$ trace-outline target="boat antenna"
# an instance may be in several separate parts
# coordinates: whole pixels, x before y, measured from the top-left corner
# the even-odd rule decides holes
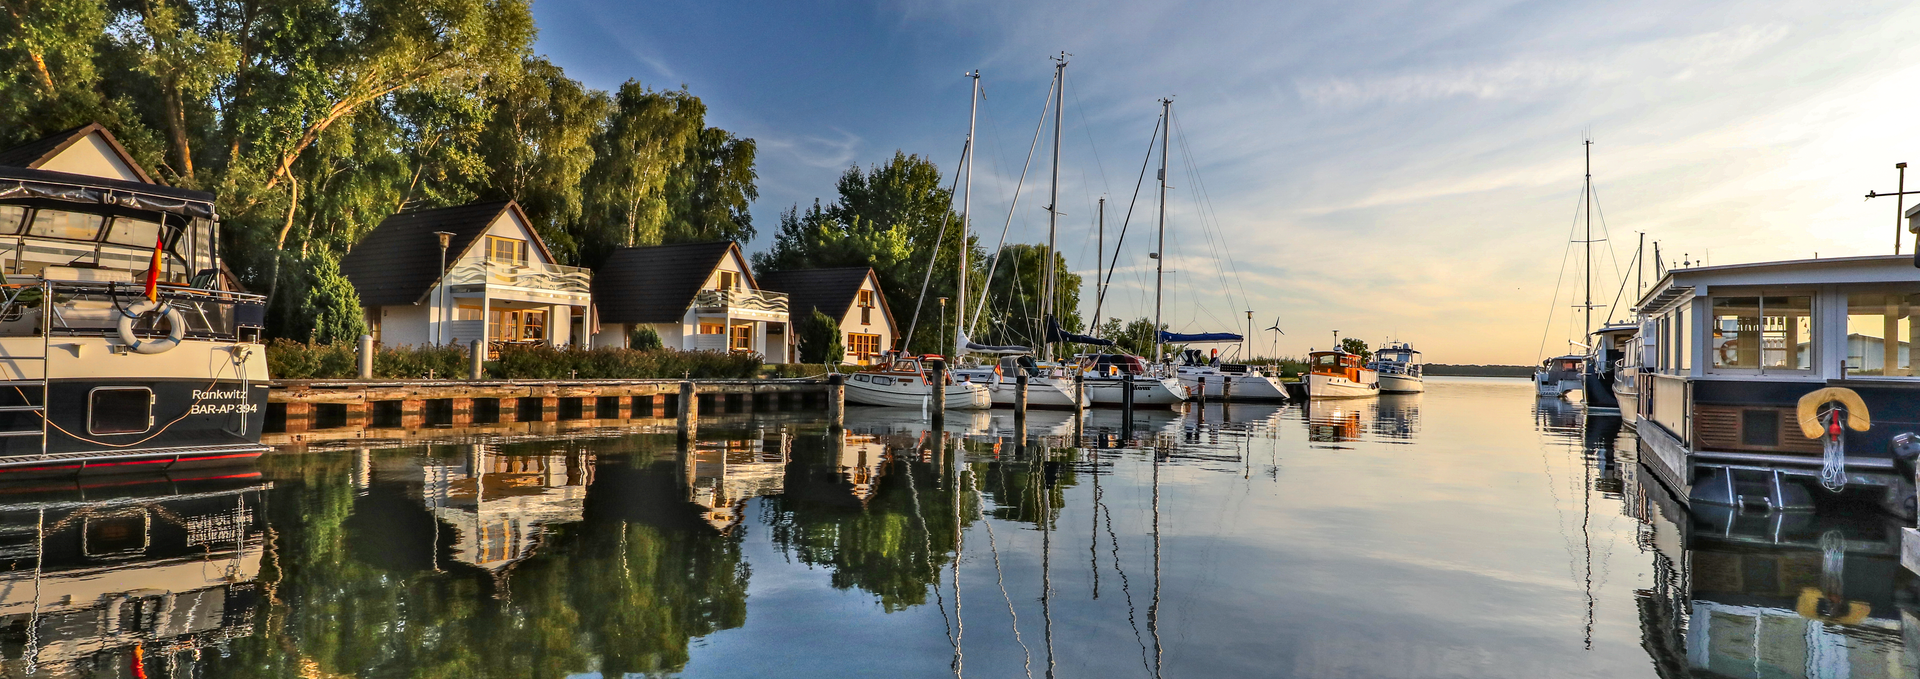
[[[1166,255],[1164,244],[1166,208],[1167,178],[1167,141],[1170,136],[1170,111],[1172,98],[1168,97],[1161,100],[1163,107],[1162,124],[1169,132],[1161,137],[1162,146],[1161,153],[1162,163],[1159,171],[1160,189],[1160,197],[1158,221],[1158,241],[1153,256],[1156,260],[1155,311],[1153,331],[1154,341],[1154,354],[1151,360],[1158,361],[1163,353],[1162,334],[1162,309],[1164,266]]]
[[[1043,319],[1051,319],[1055,312],[1055,256],[1057,225],[1060,214],[1058,203],[1058,183],[1060,168],[1061,129],[1064,86],[1064,73],[1070,55],[1063,51],[1055,59],[1055,112],[1050,194],[1047,210],[1049,215],[1048,239],[1043,266],[1041,313]],[[1052,361],[1052,342],[1043,340],[1042,359]]]
[[[1904,196],[1913,193],[1920,193],[1920,191],[1908,192],[1904,191],[1904,172],[1907,166],[1906,162],[1899,162],[1894,166],[1898,173],[1898,182],[1896,192],[1892,193],[1879,193],[1870,190],[1865,199],[1891,196],[1896,197],[1896,216],[1894,238],[1894,255],[1900,255],[1902,235],[1902,223],[1905,219],[1904,208]],[[1920,266],[1920,236],[1916,236],[1915,260],[1916,266]]]

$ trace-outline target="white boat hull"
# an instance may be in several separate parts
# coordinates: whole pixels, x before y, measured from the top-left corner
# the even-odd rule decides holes
[[[1157,379],[1141,377],[1133,380],[1133,405],[1137,407],[1144,406],[1170,406],[1186,401],[1186,387],[1176,378]],[[1106,406],[1120,406],[1125,404],[1125,379],[1097,378],[1084,380],[1089,400],[1092,404]]]
[[[1424,383],[1422,378],[1399,375],[1381,375],[1379,379],[1379,392],[1384,393],[1424,393]]]
[[[1379,382],[1355,382],[1344,377],[1318,374],[1308,374],[1307,379],[1308,396],[1313,399],[1344,398],[1361,398],[1375,396],[1381,392]],[[1361,371],[1363,379],[1370,375],[1372,371]]]
[[[1552,396],[1564,396],[1571,392],[1580,391],[1583,387],[1580,380],[1553,380],[1548,374],[1536,372],[1534,379],[1537,395]]]
[[[1071,409],[1076,405],[1073,399],[1071,382],[1050,377],[1029,378],[1027,398],[1028,408],[1046,408]],[[980,385],[988,389],[993,407],[1012,407],[1016,405],[1018,386],[1017,379],[997,376],[988,371],[972,372],[954,371],[955,380],[966,380],[970,383]]]
[[[845,381],[845,398],[850,403],[873,406],[915,408],[928,406],[929,386],[916,379],[911,383],[878,384],[870,380],[859,380],[860,374]],[[984,409],[992,406],[992,396],[984,385],[961,383],[946,386],[944,390],[944,404],[946,409]]]
[[[1200,395],[1203,381],[1206,396],[1210,399],[1225,398],[1229,400],[1287,400],[1286,391],[1278,382],[1267,376],[1255,374],[1238,374],[1211,372],[1189,372],[1183,369],[1178,379],[1190,395]]]

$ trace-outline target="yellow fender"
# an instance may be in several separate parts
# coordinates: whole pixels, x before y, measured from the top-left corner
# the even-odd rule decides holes
[[[1805,394],[1797,402],[1797,419],[1803,435],[1809,439],[1820,439],[1826,435],[1826,426],[1819,420],[1819,407],[1828,403],[1837,403],[1847,410],[1846,425],[1855,431],[1868,431],[1871,426],[1869,414],[1862,398],[1853,390],[1841,387],[1827,387]]]

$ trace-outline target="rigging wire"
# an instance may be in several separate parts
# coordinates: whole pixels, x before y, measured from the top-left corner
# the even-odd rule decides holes
[[[1122,223],[1115,247],[1114,267],[1110,267],[1106,274],[1106,279],[1099,284],[1096,299],[1096,310],[1094,322],[1099,323],[1105,297],[1118,262],[1118,255],[1124,244],[1130,220],[1136,205],[1140,190],[1143,185],[1145,172],[1151,160],[1153,144],[1157,139],[1162,127],[1162,121],[1156,116],[1154,129],[1149,140],[1147,153],[1143,161],[1127,211]]]
[[[1173,117],[1172,122],[1178,134],[1184,163],[1195,188],[1189,194],[1195,205],[1197,215],[1208,238],[1209,246],[1214,248],[1215,262],[1219,261],[1223,252],[1236,287],[1240,290],[1241,302],[1250,309],[1251,301],[1244,288],[1244,282],[1229,248],[1222,249],[1215,241],[1216,235],[1222,242],[1225,238],[1224,230],[1194,160],[1188,138],[1178,117]],[[1218,271],[1224,290],[1227,276],[1227,271]],[[1209,216],[1211,220],[1210,230],[1208,223]]]
[[[1569,238],[1566,243],[1566,248],[1561,261],[1561,269],[1557,277],[1553,296],[1550,302],[1549,314],[1536,355],[1536,361],[1544,360],[1545,356],[1544,349],[1546,340],[1551,331],[1554,315],[1559,305],[1558,294],[1564,281],[1567,261],[1570,257],[1574,240],[1572,235],[1578,227],[1580,213],[1585,203],[1585,184],[1583,180],[1582,198],[1576,204],[1575,215],[1569,230]]]
[[[1059,84],[1056,82],[1050,87],[1040,115],[1040,122],[1036,129],[1019,181],[1016,185],[1009,212],[993,256],[993,260],[985,279],[990,282],[1003,254],[1010,225],[1016,211],[1022,188],[1041,132],[1044,128],[1046,113],[1051,109],[1054,89]],[[986,304],[984,291],[972,317],[967,320],[965,331],[970,336],[977,324],[980,313]]]

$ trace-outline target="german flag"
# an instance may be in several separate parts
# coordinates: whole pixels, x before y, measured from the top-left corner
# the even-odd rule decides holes
[[[151,258],[150,267],[146,277],[145,296],[150,302],[157,302],[157,286],[162,265],[162,254],[164,247],[164,231],[161,235],[156,237],[156,245]]]

